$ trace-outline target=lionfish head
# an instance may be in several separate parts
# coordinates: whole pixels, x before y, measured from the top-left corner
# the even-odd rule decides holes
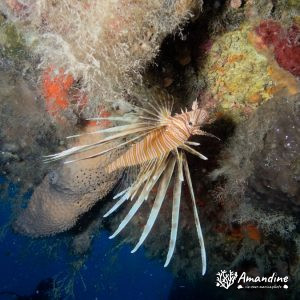
[[[188,118],[187,119],[187,124],[186,124],[189,129],[189,131],[191,134],[192,135],[197,135],[202,134],[202,130],[201,132],[200,128],[206,121],[208,117],[208,114],[206,110],[200,108],[198,102],[196,101],[194,101],[192,105],[192,110],[188,112],[187,113]]]

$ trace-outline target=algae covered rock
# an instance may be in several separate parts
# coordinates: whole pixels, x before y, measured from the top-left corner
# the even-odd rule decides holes
[[[124,92],[129,92],[137,85],[141,85],[143,69],[152,61],[159,51],[160,44],[167,35],[176,31],[201,9],[202,1],[190,0],[162,1],[158,0],[150,1],[121,0],[115,1],[100,0],[78,1],[69,0],[65,1],[52,1],[41,0],[37,1],[27,1],[26,14],[20,16],[5,2],[0,6],[10,19],[19,25],[27,41],[36,41],[33,46],[33,51],[40,56],[40,66],[43,70],[51,66],[61,68],[80,82],[81,88],[88,94],[89,102],[86,110],[91,110],[95,114],[100,104],[106,101],[112,102],[124,97]]]
[[[274,84],[268,72],[268,59],[257,51],[249,41],[248,36],[252,29],[250,25],[243,25],[242,27],[233,31],[227,32],[217,39],[213,44],[207,56],[204,66],[204,71],[209,91],[219,102],[217,110],[238,120],[252,111],[262,102],[268,100],[273,96],[271,91]]]
[[[238,127],[234,136],[228,146],[225,154],[226,159],[221,162],[221,168],[218,172],[224,175],[227,179],[226,189],[228,194],[235,195],[236,198],[245,199],[245,197],[252,206],[261,208],[266,211],[284,212],[288,215],[299,216],[300,202],[300,107],[300,94],[290,97],[280,97],[262,105],[251,118]]]

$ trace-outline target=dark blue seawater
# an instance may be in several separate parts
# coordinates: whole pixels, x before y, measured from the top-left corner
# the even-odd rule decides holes
[[[142,249],[135,254],[131,254],[129,246],[123,246],[112,254],[112,250],[115,245],[114,241],[108,239],[108,233],[103,231],[94,241],[91,253],[75,276],[74,287],[74,299],[144,299],[168,299],[173,279],[171,273],[164,269],[161,263],[146,258]],[[51,288],[53,279],[62,280],[70,276],[70,265],[75,258],[68,253],[68,245],[63,244],[58,247],[56,258],[47,254],[46,248],[52,244],[57,238],[42,239],[32,242],[30,238],[15,234],[8,226],[0,241],[0,266],[1,270],[0,281],[0,299],[46,299],[42,291]],[[5,177],[0,177],[0,188],[5,182],[8,189],[0,191],[0,227],[8,223],[11,216],[11,204],[14,198],[20,194],[17,184],[6,182]],[[39,298],[18,298],[14,295],[24,296],[29,295],[41,296]],[[30,197],[30,193],[23,196],[25,200]],[[65,297],[62,292],[61,299],[73,299]]]

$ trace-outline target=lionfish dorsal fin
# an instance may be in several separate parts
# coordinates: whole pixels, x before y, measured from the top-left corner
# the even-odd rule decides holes
[[[196,119],[196,123],[199,125],[203,124],[207,119],[208,118],[208,114],[206,110],[204,109],[199,109],[197,115]]]
[[[197,110],[198,108],[198,104],[197,100],[195,100],[192,105],[192,110]]]

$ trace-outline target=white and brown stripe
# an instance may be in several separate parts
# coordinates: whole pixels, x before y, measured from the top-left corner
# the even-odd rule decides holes
[[[165,123],[166,125],[158,129],[151,132],[147,135],[140,141],[138,143],[134,144],[122,155],[116,160],[110,164],[109,164],[107,168],[108,172],[112,172],[120,168],[124,168],[136,165],[139,165],[143,163],[160,157],[166,154],[184,144],[188,140],[191,135],[190,131],[187,125],[190,121],[190,113],[184,113],[182,114],[178,114],[175,116],[166,118]]]

